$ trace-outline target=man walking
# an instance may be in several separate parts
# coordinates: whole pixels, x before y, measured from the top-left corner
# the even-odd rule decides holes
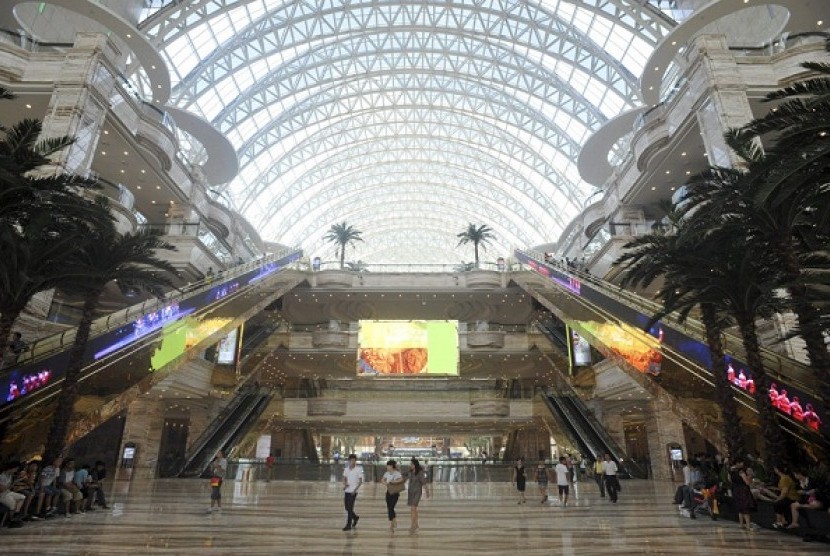
[[[355,529],[359,520],[359,516],[354,511],[354,507],[358,491],[363,481],[363,471],[362,467],[356,465],[356,455],[351,453],[348,457],[348,463],[343,473],[344,495],[344,504],[347,514],[347,522],[343,530],[344,531]]]
[[[612,503],[616,503],[618,498],[618,487],[617,476],[618,468],[616,463],[611,459],[610,454],[606,453],[604,457],[606,459],[603,463],[603,471],[606,489],[608,493],[609,498]]]
[[[593,471],[595,480],[599,489],[600,495],[603,499],[605,496],[604,465],[604,461],[598,457],[595,462]]]
[[[558,495],[559,497],[561,507],[565,508],[567,504],[569,495],[569,471],[566,462],[567,461],[565,457],[560,457],[559,462],[555,467],[555,471],[557,478]]]

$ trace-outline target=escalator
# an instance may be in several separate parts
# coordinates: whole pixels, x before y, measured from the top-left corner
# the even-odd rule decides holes
[[[600,459],[607,453],[619,464],[621,477],[648,478],[648,470],[633,460],[628,460],[624,452],[619,446],[607,433],[564,377],[558,375],[553,389],[549,389],[542,394],[546,403],[559,427],[579,449],[582,454],[589,456],[592,460]],[[539,321],[535,325],[551,342],[554,346],[567,353],[566,341],[549,322]]]
[[[305,280],[305,273],[291,270],[289,265],[300,257],[301,250],[288,250],[230,270],[167,298],[163,302],[149,301],[96,320],[84,356],[84,365],[78,387],[79,401],[68,436],[70,444],[122,412],[134,401],[170,376],[173,371],[188,365],[190,360],[228,335]],[[15,391],[16,395],[0,396],[0,436],[4,450],[12,452],[45,438],[68,359],[71,341],[66,339],[75,332],[69,331],[60,338],[47,338],[39,349],[36,344],[34,357],[18,366],[0,371],[0,387],[5,392]],[[251,362],[262,359],[261,348]],[[46,343],[58,347],[46,351]]]
[[[251,263],[233,268],[217,276],[192,285],[185,291],[178,291],[162,300],[151,300],[102,317],[94,321],[83,359],[82,388],[109,396],[144,381],[144,387],[156,382],[185,358],[187,352],[202,349],[215,342],[298,284],[302,277],[285,269],[302,255],[300,250],[288,250]],[[76,328],[35,342],[25,358],[13,366],[0,371],[0,422],[51,399],[58,393],[68,361]],[[250,295],[256,291],[263,295]]]
[[[222,413],[194,444],[194,448],[179,472],[178,477],[195,477],[200,476],[207,471],[211,461],[219,450],[227,453],[228,449],[241,440],[247,432],[256,422],[275,394],[269,389],[262,388],[244,389],[240,390],[236,396],[223,411]]]
[[[544,260],[535,254],[516,250],[516,258],[537,274],[514,275],[513,280],[557,317],[578,332],[607,357],[611,357],[642,373],[644,382],[651,382],[677,398],[691,394],[701,398],[710,398],[714,380],[711,374],[711,357],[705,343],[703,325],[693,319],[681,324],[672,314],[650,326],[651,317],[661,309],[657,303],[586,274]],[[830,437],[830,418],[825,418],[825,410],[820,403],[813,373],[807,366],[769,350],[763,350],[762,354],[767,372],[779,393],[785,390],[789,400],[801,404],[798,412],[779,406],[784,429],[808,444],[826,445],[825,438]],[[752,373],[743,362],[746,358],[740,338],[726,334],[724,340],[729,367],[730,379],[735,387],[736,401],[750,410],[755,410],[751,393],[755,387]],[[815,418],[807,418],[809,405]]]

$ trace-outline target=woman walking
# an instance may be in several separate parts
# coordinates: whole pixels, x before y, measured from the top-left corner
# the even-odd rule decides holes
[[[429,491],[426,473],[417,459],[413,457],[410,464],[408,490],[407,504],[410,508],[411,520],[410,532],[414,533],[419,529],[418,516],[418,507],[423,491],[424,497],[429,498]]]
[[[732,485],[732,496],[735,503],[741,528],[753,531],[759,528],[751,522],[751,514],[757,512],[757,505],[750,488],[751,480],[747,472],[743,458],[736,458],[730,470],[730,478]]]
[[[526,479],[524,463],[524,457],[519,457],[516,462],[513,472],[513,482],[519,493],[519,505],[526,503],[525,495]]]
[[[390,531],[394,532],[396,528],[396,518],[395,507],[399,499],[400,493],[405,487],[403,476],[397,468],[397,464],[395,460],[389,460],[386,465],[387,469],[382,478],[382,483],[386,485],[387,489],[386,496],[386,502],[388,517],[390,524]]]
[[[535,471],[535,476],[540,495],[542,496],[541,504],[544,504],[548,499],[548,490],[547,492],[549,478],[548,471],[544,460],[540,460]]]

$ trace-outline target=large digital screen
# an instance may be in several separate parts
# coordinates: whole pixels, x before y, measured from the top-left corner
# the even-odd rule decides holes
[[[458,375],[459,356],[458,321],[434,321],[418,320],[406,321],[384,320],[360,320],[359,324],[357,372],[358,376],[427,375]]]

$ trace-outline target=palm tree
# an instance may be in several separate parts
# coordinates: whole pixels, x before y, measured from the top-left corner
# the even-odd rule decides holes
[[[484,249],[495,237],[493,231],[488,225],[484,224],[477,226],[470,222],[465,230],[457,234],[459,241],[458,246],[470,243],[474,244],[475,260],[475,267],[479,268],[479,245]]]
[[[94,181],[70,174],[37,174],[37,170],[51,162],[49,157],[73,143],[73,138],[65,137],[39,140],[43,124],[38,120],[26,119],[9,128],[0,127],[3,137],[0,141],[0,242],[4,258],[0,274],[0,345],[6,345],[14,322],[35,294],[59,286],[64,267],[62,263],[71,252],[80,235],[85,235],[89,225],[103,222],[112,218],[99,202],[87,200],[79,194],[79,189],[91,189],[99,187]],[[0,88],[0,99],[14,98],[7,89]]]
[[[815,299],[810,292],[803,266],[804,257],[811,257],[811,250],[826,248],[827,223],[830,218],[830,188],[825,185],[830,167],[819,159],[812,158],[799,149],[789,152],[780,151],[764,154],[744,131],[735,131],[727,134],[727,141],[745,162],[745,169],[712,168],[698,175],[688,183],[683,210],[689,213],[704,211],[728,236],[739,235],[745,237],[759,253],[772,253],[782,271],[778,276],[777,287],[786,288],[789,295],[789,307],[798,316],[798,331],[804,340],[823,403],[830,404],[830,358],[824,338],[821,315]],[[815,237],[819,238],[818,245],[811,245]]]
[[[712,371],[717,402],[720,408],[725,441],[730,458],[744,454],[743,433],[732,386],[728,379],[722,336],[727,324],[717,305],[701,295],[697,288],[701,285],[693,274],[708,266],[708,261],[702,260],[698,246],[693,245],[677,220],[672,221],[679,232],[676,236],[658,232],[639,237],[624,246],[625,252],[614,264],[624,264],[626,271],[622,283],[624,287],[629,285],[646,288],[659,278],[664,278],[663,286],[658,295],[664,301],[664,312],[652,317],[654,321],[674,311],[679,311],[681,323],[695,306],[700,306],[707,344],[712,360]]]
[[[345,265],[345,249],[347,245],[353,245],[358,241],[364,241],[361,237],[362,232],[344,222],[332,225],[323,239],[335,244],[339,248],[340,254],[340,268],[343,269]]]
[[[56,457],[64,450],[74,404],[77,398],[84,353],[99,300],[107,285],[115,282],[123,292],[145,291],[155,295],[161,295],[161,288],[173,286],[171,279],[157,271],[173,276],[177,273],[172,265],[156,256],[158,250],[176,250],[173,246],[162,240],[161,232],[154,230],[144,230],[134,233],[118,234],[111,225],[97,228],[76,252],[67,269],[68,280],[63,284],[67,290],[81,295],[83,302],[81,319],[78,325],[74,342],[69,353],[69,359],[45,449],[47,460]]]

